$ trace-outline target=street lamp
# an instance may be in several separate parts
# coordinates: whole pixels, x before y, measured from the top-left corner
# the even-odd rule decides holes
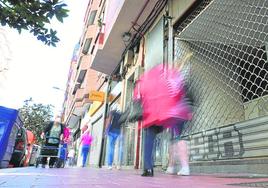
[[[66,96],[66,90],[60,88],[56,86],[53,86],[52,88],[59,91],[64,93],[64,100],[65,102]],[[64,102],[63,102],[62,106],[62,110],[58,110],[57,116],[60,116],[63,121],[63,116],[64,114],[63,113],[64,109],[63,111],[64,107]]]
[[[129,42],[131,38],[131,36],[132,36],[130,32],[124,32],[122,36],[122,40],[125,42]]]

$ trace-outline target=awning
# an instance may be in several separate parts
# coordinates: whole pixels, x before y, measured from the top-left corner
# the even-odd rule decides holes
[[[100,72],[110,75],[114,71],[117,66],[126,47],[122,39],[122,35],[130,29],[138,16],[139,18],[136,24],[140,25],[143,23],[150,13],[158,0],[150,0],[146,6],[147,1],[141,0],[110,0],[107,6],[108,6],[105,21],[104,43],[94,52],[93,57],[93,61],[91,65],[91,68]],[[145,5],[145,9],[142,12],[141,11]]]

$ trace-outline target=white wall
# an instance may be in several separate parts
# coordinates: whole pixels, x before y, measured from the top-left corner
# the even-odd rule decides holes
[[[103,127],[103,117],[101,117],[98,121],[97,119],[102,115],[104,110],[104,106],[102,106],[94,115],[91,120],[92,126],[91,133],[93,137],[93,139],[90,150],[89,157],[89,164],[95,166],[97,166],[98,165],[101,151],[102,133]]]

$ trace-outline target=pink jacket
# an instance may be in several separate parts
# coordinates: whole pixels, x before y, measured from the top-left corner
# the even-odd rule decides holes
[[[84,133],[82,136],[81,141],[83,146],[84,145],[91,145],[93,139],[92,136],[87,133]]]
[[[63,133],[64,138],[69,139],[70,135],[70,129],[66,127],[65,126]]]
[[[184,84],[182,75],[177,70],[169,68],[164,70],[162,64],[155,67],[143,75],[138,82],[134,90],[134,99],[137,99],[141,97],[143,108],[143,121],[142,128],[149,127],[153,125],[164,125],[168,127],[173,125],[167,125],[166,123],[168,119],[174,117],[185,120],[190,120],[192,117],[192,113],[188,105],[184,101],[185,92],[183,88]]]

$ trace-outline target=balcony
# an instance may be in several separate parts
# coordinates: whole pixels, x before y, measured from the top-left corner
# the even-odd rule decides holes
[[[140,26],[148,16],[152,10],[157,0],[143,1],[145,0],[110,0],[107,6],[106,10],[106,17],[104,18],[105,26],[104,33],[100,35],[99,39],[95,45],[95,49],[93,53],[93,60],[91,64],[91,68],[97,71],[110,75],[114,70],[120,61],[123,51],[124,53],[125,45],[122,39],[123,33],[128,31],[132,28],[133,22],[137,22]],[[100,40],[103,40],[103,44],[100,45]],[[142,12],[143,7],[145,7]]]
[[[84,93],[84,89],[80,88],[76,91],[75,97],[74,98],[75,102],[79,102],[83,100]]]
[[[75,95],[78,89],[80,88],[81,84],[80,83],[76,83],[73,89],[73,90],[72,94]]]
[[[85,93],[82,101],[83,106],[84,105],[90,104],[93,102],[89,100],[89,94],[87,93],[86,95]]]
[[[69,128],[74,128],[78,121],[84,113],[88,108],[90,104],[89,103],[85,103],[84,101],[85,96],[84,91],[86,91],[82,88],[77,89],[77,90],[72,102],[71,107],[70,113],[67,113],[70,115],[67,118],[66,125],[67,123]]]

